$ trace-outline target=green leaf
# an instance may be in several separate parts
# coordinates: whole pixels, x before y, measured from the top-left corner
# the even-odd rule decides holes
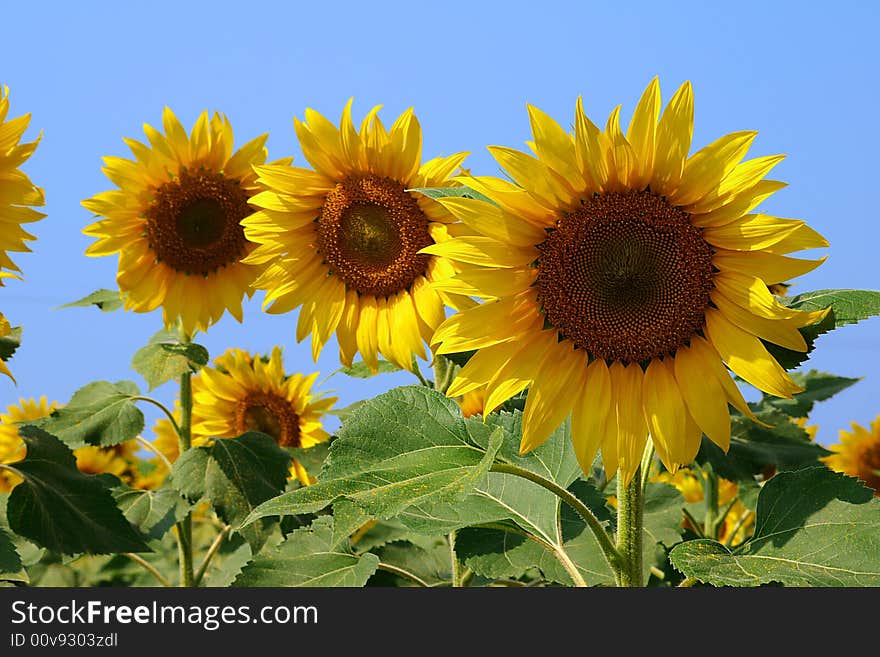
[[[396,388],[363,404],[339,431],[330,448],[330,454],[317,484],[286,493],[260,506],[245,522],[268,516],[308,513],[320,510],[343,498],[351,500],[371,516],[389,518],[415,504],[437,501],[454,501],[465,497],[486,475],[500,442],[500,433],[488,442],[486,451],[472,443],[457,404],[436,391],[420,386]]]
[[[0,529],[0,581],[28,583],[28,577],[23,567],[21,559],[11,539],[1,527]]]
[[[793,469],[817,463],[818,459],[830,453],[824,447],[811,441],[808,434],[791,420],[790,416],[775,408],[766,406],[754,414],[759,420],[771,426],[765,427],[741,415],[731,415],[732,443],[727,454],[704,437],[697,459],[699,463],[710,463],[721,476],[734,481],[753,481],[755,475],[763,472],[771,465],[782,470]]]
[[[364,404],[366,400],[358,400],[347,406],[342,408],[328,410],[327,413],[338,417],[343,423],[347,422],[358,408]]]
[[[25,479],[10,494],[7,507],[9,525],[14,532],[52,551],[67,554],[87,553],[96,554],[149,551],[143,540],[118,509],[112,496],[100,477],[86,475],[77,470],[75,457],[69,448],[55,437],[36,427],[27,426],[20,428],[20,435],[28,447],[24,460],[6,465]]]
[[[333,516],[320,516],[310,527],[294,530],[277,549],[258,556],[244,568],[232,585],[238,587],[291,587],[295,586],[310,587],[362,587],[376,570],[380,558],[370,553],[356,555],[333,544]]]
[[[22,327],[13,327],[8,335],[0,337],[0,360],[5,362],[11,358],[21,343],[22,335]]]
[[[144,430],[144,417],[133,399],[140,394],[137,384],[128,380],[114,383],[106,381],[97,381],[80,388],[65,406],[55,410],[49,417],[28,423],[37,426],[59,438],[74,449],[85,445],[110,446],[134,439]]]
[[[196,372],[209,361],[209,354],[206,348],[196,343],[169,343],[161,342],[148,344],[137,351],[132,360],[132,368],[143,376],[151,390],[169,381],[176,379],[183,374]]]
[[[77,301],[60,306],[59,308],[84,307],[88,307],[94,305],[104,312],[109,312],[117,310],[123,307],[123,299],[119,290],[104,289],[100,289]]]
[[[828,308],[832,309],[824,319],[816,324],[799,329],[807,344],[807,352],[797,352],[763,341],[771,355],[786,369],[794,369],[807,360],[814,347],[814,342],[818,336],[843,325],[852,324],[876,315],[880,315],[880,292],[864,290],[840,289],[829,289],[804,293],[790,298],[784,297],[780,299],[782,303],[792,308],[804,311],[813,311]]]
[[[341,368],[334,373],[341,373],[349,377],[366,379],[384,373],[396,372],[403,370],[399,366],[379,358],[377,371],[373,372],[364,361],[360,361],[354,362],[351,368]]]
[[[454,187],[432,188],[414,188],[406,191],[414,191],[422,194],[432,199],[451,197],[460,197],[478,200],[489,203],[493,205],[498,205],[488,197],[477,191],[465,186],[458,186]]]
[[[321,469],[328,456],[330,445],[333,440],[328,440],[306,448],[284,448],[291,457],[298,462],[311,474],[317,474]]]
[[[814,370],[805,373],[797,372],[790,374],[796,384],[804,388],[804,392],[798,393],[791,399],[780,398],[764,395],[763,403],[773,407],[794,418],[806,418],[816,402],[825,400],[860,381],[860,378],[848,378]]]
[[[190,507],[173,488],[164,487],[151,491],[135,489],[121,484],[111,489],[118,506],[130,523],[136,527],[150,540],[159,540],[179,521],[185,517]]]
[[[776,581],[788,586],[880,586],[880,501],[859,481],[822,467],[811,467],[796,471],[780,473],[769,480],[759,494],[754,538],[735,550],[709,540],[690,541],[676,546],[669,555],[673,565],[685,575],[716,586],[755,586]]]
[[[834,313],[835,321],[835,326],[839,326],[856,323],[870,317],[880,315],[880,291],[845,289],[826,289],[801,294],[790,298],[782,298],[781,302],[789,307],[804,311],[813,311],[831,307]]]
[[[236,438],[215,440],[211,446],[188,450],[175,462],[172,472],[172,484],[188,501],[195,502],[204,497],[209,500],[221,518],[242,534],[255,554],[265,542],[271,523],[268,519],[238,529],[239,524],[260,504],[276,496],[285,489],[291,458],[270,436],[256,432],[248,432]]]

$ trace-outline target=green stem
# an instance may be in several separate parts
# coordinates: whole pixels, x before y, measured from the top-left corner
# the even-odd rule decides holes
[[[430,383],[425,379],[420,369],[416,358],[414,356],[412,360],[413,368],[413,373],[417,378],[422,386],[431,387]]]
[[[705,504],[704,529],[704,535],[708,538],[716,540],[718,535],[718,529],[722,519],[719,513],[719,495],[718,478],[711,466],[707,466],[702,470],[703,478],[703,485]]]
[[[180,574],[180,586],[185,587],[196,586],[194,573],[193,556],[192,517],[191,512],[177,524],[177,530]],[[192,393],[191,373],[187,372],[180,377],[180,419],[178,436],[181,456],[191,448]],[[189,342],[189,336],[182,334],[182,342]]]
[[[126,552],[121,554],[139,565],[155,577],[164,587],[168,587],[169,583],[167,580],[158,570],[137,554]]]
[[[451,586],[457,588],[461,586],[461,566],[456,554],[455,547],[457,531],[452,531],[447,535],[450,552],[451,572]]]
[[[211,562],[231,530],[231,526],[225,526],[217,536],[208,550],[200,567],[194,577],[194,585],[199,586],[204,577]]]
[[[413,573],[393,565],[382,562],[380,562],[377,567],[378,570],[388,572],[409,580],[415,583],[420,587],[431,588],[431,585]]]
[[[618,586],[625,587],[639,587],[643,586],[642,561],[643,527],[643,512],[644,500],[640,466],[629,482],[625,484],[623,479],[618,473],[617,486],[618,516],[617,525],[617,550],[622,560],[621,566],[617,573]]]
[[[452,383],[454,375],[455,364],[444,356],[437,354],[434,357],[434,366],[433,364],[435,378],[434,385],[435,389],[444,395]]]
[[[595,536],[606,560],[613,571],[617,572],[621,566],[621,556],[599,520],[587,506],[571,493],[552,481],[544,478],[533,472],[509,464],[496,462],[491,466],[490,471],[515,475],[531,481],[541,486],[554,494],[576,511],[585,522]]]
[[[170,421],[176,433],[180,436],[180,429],[176,420],[172,412],[163,404],[154,398],[143,396],[133,396],[130,401],[143,401],[157,406],[167,417]]]
[[[170,474],[173,465],[164,454],[151,443],[139,435],[135,440],[146,449],[156,455],[164,464],[167,468]]]

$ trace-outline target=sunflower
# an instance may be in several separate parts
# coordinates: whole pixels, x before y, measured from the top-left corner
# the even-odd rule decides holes
[[[49,403],[44,395],[37,400],[20,398],[19,403],[8,406],[5,414],[0,414],[0,463],[11,463],[23,459],[25,455],[25,445],[19,434],[19,428],[18,423],[39,419],[47,416],[58,406],[57,402]],[[7,492],[22,480],[19,476],[4,469],[0,469],[0,492]]]
[[[5,86],[0,89],[0,226],[2,226],[2,239],[0,239],[0,286],[3,286],[3,278],[18,277],[15,272],[21,271],[12,261],[7,252],[27,252],[31,250],[24,243],[36,238],[22,229],[22,224],[41,220],[45,215],[32,209],[32,206],[42,206],[45,202],[43,190],[32,183],[27,175],[18,168],[31,156],[39,143],[39,139],[28,143],[19,143],[30,122],[30,114],[6,120],[9,108],[9,90]]]
[[[841,429],[839,433],[840,442],[829,447],[832,454],[821,459],[832,470],[857,477],[863,481],[875,491],[875,496],[880,497],[880,415],[871,424],[869,430],[854,422],[852,424],[852,433]]]
[[[83,473],[93,475],[107,473],[117,476],[125,483],[132,483],[137,477],[137,459],[136,454],[139,448],[135,441],[129,441],[108,447],[88,446],[74,450],[77,467]]]
[[[718,503],[720,507],[730,506],[718,530],[718,540],[723,543],[734,546],[743,542],[753,533],[754,525],[754,514],[749,511],[737,497],[739,492],[738,486],[735,482],[719,477],[718,482]],[[687,503],[696,503],[702,501],[705,496],[700,474],[688,468],[682,468],[674,473],[663,472],[651,477],[651,481],[667,483],[679,490]],[[686,520],[684,525],[690,524]]]
[[[10,323],[2,313],[0,313],[0,339],[5,338],[11,335],[13,331]],[[6,364],[6,362],[10,356],[7,351],[6,358],[0,358],[0,373],[4,374],[14,381],[16,380]]]
[[[315,170],[275,165],[256,167],[259,182],[268,189],[251,199],[260,210],[243,221],[247,238],[259,245],[245,261],[268,266],[254,285],[267,291],[265,302],[270,313],[285,313],[301,305],[296,332],[298,342],[311,333],[314,359],[335,331],[343,364],[349,367],[358,351],[371,369],[377,370],[379,353],[402,368],[412,369],[412,356],[426,357],[424,345],[445,317],[444,304],[459,309],[475,305],[467,296],[434,291],[429,283],[454,273],[450,262],[418,252],[455,234],[454,219],[436,202],[411,190],[415,188],[450,186],[449,177],[458,170],[467,153],[438,158],[420,165],[422,144],[421,128],[411,109],[404,112],[387,131],[373,108],[357,132],[351,119],[351,100],[342,113],[340,130],[316,111],[306,110],[304,122],[294,120],[302,151]]]
[[[93,257],[119,254],[117,282],[124,296],[126,309],[147,313],[162,305],[165,326],[170,327],[180,318],[183,330],[188,334],[207,328],[228,311],[241,322],[243,297],[252,295],[251,285],[260,268],[241,262],[255,246],[247,240],[240,222],[252,212],[248,202],[258,189],[251,166],[266,162],[265,135],[250,141],[233,154],[233,132],[227,117],[215,113],[209,120],[207,111],[199,116],[189,137],[169,107],[164,109],[164,135],[149,125],[143,126],[151,146],[126,138],[135,159],[104,157],[104,173],[119,189],[99,193],[81,204],[102,218],[84,229],[85,234],[99,239],[85,252]]]
[[[485,397],[485,391],[480,389],[470,391],[464,394],[458,401],[462,414],[465,418],[477,415],[482,415],[484,411]]]
[[[766,349],[762,339],[799,352],[807,349],[798,328],[818,321],[826,311],[809,313],[788,309],[769,293],[766,283],[787,280],[817,267],[823,260],[798,260],[782,254],[828,244],[802,221],[749,213],[764,199],[784,184],[762,179],[782,156],[761,157],[741,162],[756,133],[740,131],[721,138],[688,157],[692,132],[692,91],[688,82],[677,91],[660,118],[660,92],[656,78],[642,95],[625,137],[619,124],[619,107],[612,112],[604,132],[592,124],[577,101],[573,136],[541,111],[529,106],[535,156],[499,146],[489,150],[517,184],[492,177],[471,177],[460,180],[494,202],[462,198],[440,199],[443,205],[478,236],[459,236],[421,251],[454,260],[460,271],[434,287],[484,298],[483,304],[450,317],[438,329],[432,341],[440,354],[479,349],[447,392],[454,397],[487,385],[486,412],[529,387],[523,420],[522,452],[536,448],[571,413],[576,452],[586,472],[600,446],[608,476],[619,469],[627,482],[637,470],[649,432],[659,456],[670,472],[694,459],[703,433],[726,451],[730,440],[729,404],[753,417],[726,367],[766,393],[788,398],[800,389]]]
[[[179,457],[179,437],[171,421],[166,417],[161,417],[156,422],[153,429],[155,436],[151,444],[153,449],[164,455],[164,459],[157,456],[146,461],[147,466],[139,469],[132,487],[146,489],[153,489],[158,487],[162,484],[169,473],[165,460],[174,463]],[[210,442],[208,438],[203,436],[192,436],[192,447],[204,446]],[[180,423],[179,401],[176,401],[174,410],[172,414],[176,423]],[[196,409],[193,409],[193,422],[199,421]],[[194,382],[198,379],[198,375],[193,378]]]
[[[280,447],[308,448],[328,439],[330,435],[322,428],[321,418],[338,399],[314,394],[311,389],[319,373],[306,376],[301,374],[285,375],[281,350],[276,346],[268,358],[254,356],[240,349],[231,349],[216,359],[213,366],[203,367],[193,381],[193,394],[194,406],[193,431],[194,438],[232,438],[249,431],[259,431],[272,437]],[[296,476],[305,486],[311,482],[308,472],[294,459],[291,469],[291,476]]]

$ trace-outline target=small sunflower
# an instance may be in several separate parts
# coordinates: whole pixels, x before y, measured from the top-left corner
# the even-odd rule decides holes
[[[259,431],[272,437],[280,447],[308,448],[328,439],[329,435],[322,427],[321,418],[338,399],[314,394],[311,389],[319,373],[286,375],[283,366],[281,348],[275,347],[268,358],[254,356],[240,349],[231,349],[216,359],[213,367],[205,366],[193,380],[194,415],[193,428],[194,438],[232,438],[249,431]],[[294,459],[290,474],[297,477],[304,485],[310,484],[310,478],[301,464]]]
[[[25,455],[25,444],[19,435],[19,427],[17,423],[39,419],[47,416],[58,407],[57,402],[49,403],[44,395],[37,400],[20,398],[19,403],[8,406],[5,414],[0,414],[0,463],[12,463],[23,459]],[[4,469],[0,469],[0,492],[7,492],[22,480],[19,476]]]
[[[209,120],[207,111],[199,116],[189,137],[169,107],[163,114],[164,135],[149,125],[143,126],[151,146],[126,138],[135,160],[106,156],[103,171],[120,189],[103,192],[82,202],[83,206],[103,218],[84,229],[85,234],[99,239],[85,253],[94,257],[119,254],[117,281],[125,299],[125,307],[136,312],[149,312],[162,305],[164,322],[168,328],[180,318],[185,333],[206,329],[228,311],[241,322],[243,297],[252,294],[251,286],[260,268],[241,262],[255,246],[246,238],[240,222],[252,212],[248,202],[258,189],[251,166],[266,162],[265,135],[250,141],[233,154],[232,126],[226,117],[215,113]]]
[[[8,252],[27,252],[31,250],[24,243],[36,238],[22,229],[22,224],[41,220],[45,215],[33,209],[33,206],[41,206],[45,204],[44,191],[33,184],[27,175],[18,168],[32,155],[40,139],[27,143],[19,143],[30,122],[30,114],[6,120],[9,108],[9,90],[5,86],[0,89],[0,227],[2,227],[0,242],[0,286],[3,286],[3,278],[18,277],[16,273],[21,271],[9,257]]]
[[[875,491],[875,496],[880,497],[880,415],[871,424],[869,430],[854,422],[852,424],[852,433],[841,429],[839,433],[840,442],[829,447],[833,453],[822,459],[832,470],[857,477],[863,481]]]
[[[314,359],[335,331],[343,364],[350,367],[357,352],[374,371],[379,353],[402,368],[412,369],[412,356],[426,357],[423,341],[428,340],[445,317],[444,304],[458,309],[475,305],[467,296],[435,291],[429,283],[454,273],[451,263],[419,251],[425,247],[445,240],[456,231],[453,218],[436,202],[409,189],[450,185],[449,179],[466,157],[466,152],[421,163],[422,138],[420,126],[411,109],[403,113],[387,131],[377,115],[378,106],[367,115],[358,132],[352,124],[350,101],[342,113],[340,130],[316,111],[306,109],[305,122],[294,120],[302,151],[315,170],[275,165],[257,167],[258,181],[268,189],[251,199],[260,210],[243,221],[247,238],[259,245],[245,261],[268,266],[254,285],[267,291],[265,302],[270,313],[284,313],[301,306],[296,333],[299,342],[311,333]]]
[[[754,515],[737,498],[739,491],[738,486],[735,482],[719,477],[718,482],[718,503],[720,507],[725,507],[733,502],[723,520],[718,533],[718,541],[733,546],[738,545],[744,541],[754,532]],[[683,468],[673,473],[663,472],[651,477],[651,481],[667,483],[679,490],[687,503],[694,503],[702,501],[705,495],[700,474],[688,468]],[[685,521],[686,526],[690,523]]]
[[[136,475],[138,444],[134,441],[127,442],[108,447],[88,446],[74,450],[77,467],[82,473],[95,475],[107,473],[115,475],[126,484],[133,482],[138,476]]]
[[[797,260],[783,254],[828,244],[802,221],[752,213],[753,208],[784,184],[762,179],[783,156],[760,157],[741,162],[757,133],[737,132],[721,138],[689,157],[693,124],[692,86],[685,82],[660,116],[660,90],[655,78],[644,92],[625,136],[615,109],[603,131],[590,122],[577,102],[574,136],[541,111],[529,106],[535,157],[509,148],[491,147],[490,151],[517,184],[491,176],[460,179],[495,203],[465,198],[440,199],[442,204],[478,236],[459,236],[421,251],[454,260],[460,271],[434,287],[483,298],[487,302],[448,318],[431,340],[441,354],[478,349],[447,393],[454,397],[487,385],[486,412],[529,387],[523,420],[522,452],[538,446],[571,413],[576,452],[586,472],[600,446],[608,475],[620,469],[626,482],[637,470],[649,432],[662,462],[672,471],[695,458],[703,432],[726,452],[730,441],[729,403],[747,415],[753,416],[726,367],[764,392],[787,398],[800,389],[765,348],[762,339],[801,352],[807,348],[798,328],[818,321],[825,312],[804,313],[786,307],[770,294],[766,284],[795,277],[816,268],[823,260]]]

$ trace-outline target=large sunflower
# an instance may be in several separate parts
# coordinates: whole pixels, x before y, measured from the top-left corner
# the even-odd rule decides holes
[[[39,138],[33,142],[19,143],[30,122],[30,114],[7,120],[9,101],[8,87],[3,86],[0,90],[0,287],[6,277],[18,277],[15,273],[21,271],[10,258],[7,252],[26,252],[30,251],[25,242],[36,238],[22,229],[22,224],[41,220],[45,215],[33,209],[32,206],[42,206],[45,202],[43,190],[33,184],[27,175],[18,168],[32,155],[39,142]]]
[[[402,367],[412,369],[412,354],[425,358],[424,343],[445,318],[444,303],[460,309],[474,305],[468,297],[434,291],[429,282],[452,275],[452,266],[441,259],[418,253],[422,248],[448,238],[453,219],[438,203],[410,189],[445,186],[466,157],[465,152],[421,163],[422,131],[411,109],[403,113],[387,131],[377,115],[378,106],[366,116],[358,132],[353,125],[350,101],[343,111],[340,130],[316,111],[306,110],[304,122],[294,121],[303,153],[315,170],[273,165],[257,167],[258,181],[268,188],[251,200],[260,209],[244,221],[246,238],[260,245],[245,261],[269,265],[254,285],[267,291],[268,312],[283,314],[301,305],[296,333],[299,342],[311,333],[314,358],[335,331],[343,364],[350,366],[356,353],[375,371],[379,354]]]
[[[833,470],[857,477],[875,490],[875,496],[880,496],[880,415],[871,424],[869,430],[856,423],[852,423],[852,433],[841,429],[839,433],[840,442],[829,447],[833,454],[821,459]]]
[[[193,381],[194,416],[192,431],[195,439],[235,437],[249,431],[257,431],[270,435],[280,447],[308,448],[328,439],[329,435],[322,427],[321,418],[338,399],[313,393],[311,389],[318,375],[285,375],[280,348],[275,347],[268,358],[256,357],[240,349],[231,349],[215,360],[214,367],[203,367]],[[309,475],[295,459],[290,472],[305,485],[310,483]]]
[[[800,389],[766,350],[763,339],[800,352],[807,349],[798,328],[818,321],[824,314],[798,312],[781,305],[764,283],[787,280],[811,270],[823,262],[792,259],[782,254],[828,244],[802,221],[749,213],[783,183],[762,179],[782,156],[768,156],[741,162],[756,132],[737,132],[721,138],[689,157],[693,111],[691,85],[683,84],[660,117],[660,90],[655,78],[643,94],[625,136],[619,124],[619,107],[611,114],[604,132],[591,123],[577,102],[573,136],[538,109],[529,106],[535,156],[499,146],[489,149],[517,184],[491,177],[470,177],[461,181],[490,198],[495,204],[467,198],[442,199],[443,205],[479,236],[461,236],[421,251],[455,260],[461,271],[435,288],[485,298],[485,304],[453,316],[440,326],[432,341],[442,354],[478,349],[447,393],[456,396],[487,385],[486,412],[530,386],[524,411],[522,451],[537,447],[571,413],[576,452],[586,472],[600,446],[609,475],[619,467],[626,481],[637,470],[648,433],[668,470],[693,461],[703,433],[726,451],[730,440],[729,403],[744,413],[752,414],[725,366],[768,394],[789,397]]]
[[[180,317],[184,331],[190,334],[196,329],[205,330],[227,311],[242,321],[242,296],[252,294],[251,285],[260,269],[241,262],[254,247],[246,238],[240,222],[252,212],[247,202],[258,190],[251,166],[266,162],[265,135],[250,141],[233,154],[233,130],[227,118],[216,113],[209,119],[207,111],[200,114],[189,137],[169,107],[163,110],[164,135],[149,125],[143,126],[151,146],[126,138],[135,159],[104,157],[104,172],[120,189],[103,192],[82,202],[85,208],[104,218],[85,228],[84,233],[99,239],[85,252],[92,257],[119,254],[117,282],[125,298],[125,308],[146,313],[162,305],[165,324],[170,327]]]

